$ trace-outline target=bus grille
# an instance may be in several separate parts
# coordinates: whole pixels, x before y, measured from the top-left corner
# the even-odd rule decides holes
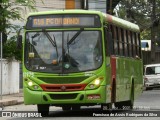
[[[41,87],[44,91],[53,92],[60,92],[73,91],[77,91],[84,90],[84,89],[86,86],[86,84],[42,84],[40,85]]]
[[[79,77],[64,77],[66,78],[62,77],[38,77],[38,79],[46,83],[51,84],[62,84],[60,83],[66,84],[70,84],[71,83],[75,84],[78,83],[76,84],[80,83],[88,78],[88,76],[81,76]]]
[[[78,94],[76,93],[72,94],[50,94],[51,99],[59,100],[62,99],[75,99],[76,98]]]

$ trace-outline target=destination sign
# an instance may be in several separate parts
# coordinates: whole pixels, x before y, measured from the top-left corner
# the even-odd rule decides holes
[[[71,18],[37,18],[33,19],[33,25],[34,27],[39,26],[49,26],[62,25],[62,24],[65,25],[79,25],[80,23],[80,18],[76,18],[75,17]]]
[[[98,16],[96,15],[45,15],[41,16],[31,16],[28,18],[27,25],[27,29],[36,28],[49,28],[66,27],[98,27],[102,26],[100,24],[100,20]]]

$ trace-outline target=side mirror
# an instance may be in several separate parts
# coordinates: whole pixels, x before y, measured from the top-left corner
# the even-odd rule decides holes
[[[17,39],[17,49],[22,49],[22,35],[20,35],[21,30],[25,28],[23,27],[19,29]]]
[[[17,40],[17,48],[20,49],[22,48],[22,35],[18,35]]]

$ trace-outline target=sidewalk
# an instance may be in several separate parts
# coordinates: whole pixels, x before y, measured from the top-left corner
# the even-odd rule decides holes
[[[20,89],[19,93],[11,94],[7,95],[3,95],[2,97],[2,101],[0,98],[0,107],[2,106],[5,107],[3,106],[8,106],[20,104],[23,104],[24,100],[23,99],[23,91],[24,90]]]

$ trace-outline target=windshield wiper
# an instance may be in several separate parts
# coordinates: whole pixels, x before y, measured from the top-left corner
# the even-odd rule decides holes
[[[47,33],[45,29],[42,29],[42,31],[46,36],[51,43],[56,49],[57,58],[58,60],[59,54],[58,56],[58,51],[56,42],[54,34],[53,35],[54,40],[53,38],[52,40],[52,38],[48,33],[48,31]]]
[[[47,37],[51,43],[54,47],[58,47],[56,46],[55,37],[53,34],[54,40],[53,40],[49,34],[47,34],[49,33],[45,31],[47,30],[43,29],[42,31]]]
[[[80,34],[84,29],[85,28],[81,28],[71,39],[67,42],[67,45],[70,45]]]
[[[33,39],[39,36],[40,34],[38,32],[32,36],[32,40]]]

